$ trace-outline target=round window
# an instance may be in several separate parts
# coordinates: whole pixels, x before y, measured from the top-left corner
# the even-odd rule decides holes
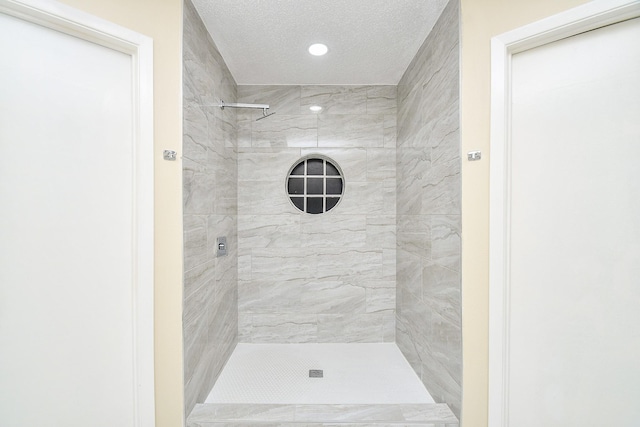
[[[314,154],[299,161],[290,169],[287,179],[286,186],[287,195],[294,206],[301,211],[311,214],[318,214],[326,212],[332,209],[338,204],[344,193],[344,182],[340,168],[333,160]]]

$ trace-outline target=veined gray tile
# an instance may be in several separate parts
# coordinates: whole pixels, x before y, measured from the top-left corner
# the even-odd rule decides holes
[[[239,313],[245,314],[248,313],[253,313],[259,310],[262,301],[260,291],[260,285],[258,282],[250,280],[238,280],[238,307]]]
[[[397,193],[396,197],[398,214],[406,215],[422,213],[422,208],[423,198],[422,194],[423,188],[426,184],[427,177],[431,168],[430,155],[429,151],[422,149],[397,149],[397,159],[396,181]]]
[[[396,245],[396,232],[395,215],[372,215],[366,217],[366,242],[369,247],[376,247],[386,249],[395,249]]]
[[[397,111],[397,86],[368,86],[366,89],[367,114],[382,114],[395,115]]]
[[[313,281],[305,285],[305,292],[301,292],[299,312],[324,314],[345,313],[364,313],[367,302],[365,288],[348,284],[341,281],[324,281]]]
[[[421,213],[426,214],[460,214],[461,185],[460,168],[460,159],[455,159],[449,162],[432,165],[426,178],[423,190],[422,208]]]
[[[360,248],[365,246],[367,242],[367,223],[366,216],[362,215],[349,215],[327,214],[325,215],[305,215],[299,216],[301,227],[298,243],[303,247],[325,247],[348,248]]]
[[[429,215],[412,215],[398,214],[397,218],[398,230],[398,234],[403,233],[421,233],[425,234],[430,235],[431,231],[431,221]]]
[[[396,342],[396,317],[395,310],[383,312],[382,329],[383,338],[382,339],[383,342]]]
[[[382,202],[381,215],[396,215],[397,198],[397,189],[396,182],[395,178],[387,178],[382,181]]]
[[[235,187],[237,182],[230,182],[232,180],[237,181],[237,159],[238,155],[235,148],[231,147],[227,147],[219,140],[217,144],[207,149],[207,172],[215,175],[218,182],[228,182]]]
[[[251,259],[251,255],[250,250],[243,250],[243,248],[239,247],[238,263],[238,279],[241,281],[248,281],[252,279],[252,275],[251,270],[252,270]]]
[[[318,147],[384,147],[384,142],[383,115],[347,114],[323,114],[318,117]]]
[[[404,419],[399,405],[296,405],[296,421],[305,421],[344,422],[359,422],[388,421],[401,421]]]
[[[186,61],[183,61],[183,65],[182,69],[183,77],[182,93],[183,105],[199,105],[200,101],[199,94],[197,88],[197,83],[194,79],[186,64]]]
[[[194,409],[189,416],[189,422],[213,421],[217,422],[232,421],[289,421],[294,419],[294,405],[253,404],[249,405],[241,404],[198,404]]]
[[[306,156],[314,154],[321,154],[335,161],[342,170],[344,178],[348,183],[353,182],[366,182],[367,160],[367,150],[363,148],[350,147],[348,148],[304,148],[300,150],[300,156]]]
[[[198,58],[204,56],[206,53],[204,40],[206,40],[208,33],[195,8],[190,1],[186,1],[183,10],[183,32],[184,44],[191,49],[197,48],[201,49],[194,52]]]
[[[425,264],[423,271],[423,298],[433,309],[453,324],[460,326],[461,318],[461,301],[460,278],[460,273],[446,268],[439,265],[434,262],[429,262]]]
[[[434,163],[446,162],[460,158],[461,144],[459,126],[449,132],[441,136],[441,138],[432,142],[431,155]]]
[[[335,214],[345,214],[350,215],[354,214],[367,215],[383,214],[385,208],[384,203],[384,189],[379,182],[346,182],[344,195],[339,205],[334,210]]]
[[[428,233],[407,233],[401,230],[398,232],[397,241],[398,247],[404,251],[420,259],[425,261],[431,258],[431,235]]]
[[[281,183],[286,179],[288,171],[300,157],[300,149],[294,148],[290,149],[285,148],[270,152],[243,152],[238,154],[238,173],[242,180],[262,180],[277,181]]]
[[[390,178],[395,179],[396,175],[396,152],[395,148],[367,148],[367,181],[381,181]]]
[[[253,314],[249,313],[239,312],[238,317],[238,342],[245,343],[251,343],[251,336],[253,328]]]
[[[423,118],[421,124],[422,130],[420,131],[421,137],[430,147],[443,147],[443,141],[450,142],[449,135],[459,130],[459,109],[458,48],[456,44],[452,49],[448,59],[448,63],[426,82],[423,89],[424,93],[430,96],[423,96],[421,111],[423,111]],[[444,157],[443,162],[456,156],[450,154]],[[459,146],[459,141],[453,141],[454,147]],[[440,153],[437,158],[443,157]]]
[[[300,86],[276,85],[240,85],[238,88],[238,103],[245,103],[267,104],[270,106],[269,113],[273,112],[283,115],[295,115],[300,114],[300,102],[301,90]],[[257,110],[253,112],[255,116],[254,119],[262,115],[261,111]]]
[[[208,106],[205,109],[210,125],[208,129],[208,137],[211,147],[236,147],[237,141],[237,112],[228,109],[222,110],[216,106]]]
[[[421,47],[398,85],[397,158],[398,272],[397,279],[397,343],[436,401],[451,403],[453,410],[459,414],[460,392],[459,383],[454,378],[461,373],[461,350],[458,345],[459,315],[452,305],[459,299],[459,274],[451,269],[459,270],[460,241],[459,224],[454,218],[460,214],[459,142],[458,33],[458,2],[449,2],[435,26]]]
[[[460,271],[460,258],[461,249],[460,236],[461,230],[460,215],[432,215],[432,258],[436,263],[455,271]]]
[[[300,237],[301,229],[300,224],[301,214],[282,214],[280,215],[238,215],[238,241],[239,247],[246,251],[255,248],[284,247],[293,248],[302,246]]]
[[[317,104],[323,108],[322,114],[366,114],[367,110],[367,86],[319,86],[307,85],[301,87],[300,113],[303,114],[311,113],[309,107]]]
[[[215,178],[215,187],[207,197],[213,199],[214,207],[213,213],[222,214],[227,214],[231,215],[237,213],[237,185],[238,181],[237,166],[237,155],[234,148],[219,147],[208,150],[209,157],[208,164],[210,172]]]
[[[182,164],[183,170],[183,213],[193,213],[202,209],[197,205],[202,204],[202,200],[192,197],[196,194],[200,194],[198,187],[201,183],[199,181],[206,172],[206,166],[195,162],[185,157]]]
[[[238,273],[237,268],[237,256],[236,258],[237,250],[232,249],[226,257],[222,257],[216,258],[216,283],[218,289],[222,289],[223,286],[237,288]],[[233,248],[235,245],[235,241],[228,242],[228,244]]]
[[[279,278],[282,280],[288,280],[302,277],[307,278],[313,277],[317,269],[318,257],[315,250],[309,250],[294,248],[270,248],[266,249],[252,249],[252,273],[253,277],[268,280],[271,278]]]
[[[395,294],[396,292],[395,287],[390,287],[388,288],[368,288],[366,291],[366,312],[370,313],[386,311],[394,311],[396,304]]]
[[[224,198],[216,201],[215,206],[215,213],[221,215],[235,215],[237,212],[237,197],[230,197],[228,198]]]
[[[398,305],[398,309],[396,317],[396,342],[399,348],[407,360],[419,377],[421,377],[422,363],[417,348],[408,328],[404,323],[408,321],[399,313],[400,305]],[[399,301],[401,298],[397,298]]]
[[[185,377],[185,409],[192,408],[197,402],[203,390],[207,388],[206,380],[207,378],[207,373],[209,369],[209,363],[198,363],[194,372],[190,377]],[[206,359],[211,355],[203,353],[201,358]]]
[[[231,352],[237,341],[237,318],[238,314],[236,300],[235,298],[230,297],[218,302],[210,307],[210,321],[208,327],[207,342],[208,350],[213,352],[216,357],[216,359],[210,359],[211,366],[217,371],[212,374],[217,377],[226,360],[216,360],[219,357]],[[209,390],[203,391],[202,399],[206,398],[210,389],[214,384],[209,384]]]
[[[292,204],[286,194],[285,183],[285,179],[277,181],[264,181],[260,180],[246,181],[241,178],[238,184],[238,212],[248,215],[275,215],[283,213],[300,213]]]
[[[400,407],[404,418],[408,421],[421,421],[445,423],[457,423],[458,420],[449,407],[445,404],[402,404]]]
[[[184,264],[185,272],[184,313],[185,361],[185,410],[188,414],[196,402],[205,398],[230,352],[237,341],[237,267],[236,263],[237,245],[235,216],[237,212],[237,160],[234,149],[237,140],[236,113],[232,111],[223,111],[216,107],[219,97],[231,102],[235,99],[236,86],[234,81],[191,2],[184,3],[184,83],[184,151],[183,155],[184,199]],[[222,259],[213,258],[214,236],[227,234],[232,249],[229,257]]]
[[[318,138],[317,121],[315,116],[293,115],[276,115],[252,124],[252,147],[317,147]]]
[[[308,314],[308,311],[299,309],[300,301],[301,297],[308,282],[307,278],[294,278],[283,280],[276,277],[267,277],[265,276],[253,281],[259,288],[260,297],[253,302],[244,312],[250,312],[256,314],[270,314],[285,313],[294,314],[298,313]]]
[[[397,252],[395,248],[391,249],[383,248],[383,273],[382,280],[392,280],[395,284],[396,278],[396,267],[397,263],[396,260],[397,256]]]
[[[399,247],[397,250],[397,271],[396,276],[398,286],[404,286],[416,296],[420,297],[422,292],[422,281],[423,259],[418,256]]]
[[[184,369],[185,377],[188,378],[194,375],[198,369],[198,365],[202,363],[206,364],[206,361],[202,361],[205,351],[207,340],[208,321],[206,308],[210,300],[213,286],[209,286],[201,292],[190,295],[184,302],[183,312],[184,338]]]
[[[385,114],[383,118],[383,131],[384,133],[383,138],[384,148],[396,148],[397,142],[397,119],[396,115],[387,115]]]
[[[252,315],[252,324],[250,338],[250,342],[255,343],[298,343],[315,342],[317,338],[318,325],[316,315],[286,314],[280,313],[278,314],[260,314]]]
[[[190,101],[195,103],[198,105],[208,105],[212,100],[213,82],[210,75],[207,73],[206,66],[200,58],[196,58],[193,56],[186,56],[183,60],[183,69],[187,77],[186,81],[189,88],[189,92],[194,94],[193,98],[189,99]]]
[[[451,321],[449,318],[451,313],[442,313],[433,308],[430,310],[431,316],[430,321],[432,329],[434,333],[431,338],[431,343],[435,357],[440,358],[442,364],[450,376],[459,384],[461,380],[461,328],[459,320]]]
[[[423,373],[423,381],[430,392],[435,401],[444,403],[446,402],[451,408],[452,412],[456,415],[460,413],[460,404],[461,388],[460,383],[447,372],[437,359],[427,361],[422,365]]]
[[[372,279],[379,278],[382,274],[382,250],[352,249],[347,249],[335,248],[337,249],[314,248],[312,251],[316,268],[316,277],[325,278],[338,276],[345,277],[357,276],[363,279],[367,278]]]
[[[185,271],[191,270],[197,266],[204,263],[208,260],[207,245],[207,238],[206,217],[195,215],[183,215],[184,226],[183,238],[184,256],[184,267]]]
[[[385,319],[384,315],[380,313],[368,313],[366,314],[318,314],[318,342],[327,342],[331,343],[348,342],[383,342],[383,323]]]
[[[251,312],[257,314],[283,314],[340,313],[365,312],[366,297],[364,288],[335,280],[308,280],[302,278],[286,281],[260,281],[260,299],[252,302],[245,312]]]
[[[205,165],[207,160],[208,134],[208,128],[209,124],[205,112],[200,106],[194,105],[185,105],[183,112],[183,157],[187,158],[194,161]]]
[[[184,276],[184,286],[183,297],[186,299],[196,292],[201,292],[204,286],[211,286],[213,285],[212,281],[215,280],[215,263],[212,259],[206,262],[197,266],[190,270],[185,271]]]
[[[422,124],[422,117],[420,116],[419,107],[422,102],[422,92],[421,88],[415,88],[414,90],[410,91],[405,100],[398,103],[397,130],[397,147],[400,148],[411,147],[414,145],[413,140],[415,137]]]
[[[238,116],[237,125],[237,147],[240,148],[252,147],[252,142],[251,138],[252,136],[252,124],[253,120],[249,119],[241,119],[239,114]]]

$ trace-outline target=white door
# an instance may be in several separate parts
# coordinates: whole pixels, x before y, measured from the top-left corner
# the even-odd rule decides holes
[[[151,334],[153,330],[139,328],[140,305],[148,308],[152,301],[141,301],[140,288],[151,286],[149,274],[141,281],[140,258],[149,258],[149,238],[140,239],[139,214],[152,197],[148,194],[142,203],[135,190],[151,190],[139,179],[143,163],[137,163],[141,154],[139,128],[137,62],[131,54],[86,39],[92,35],[71,34],[62,27],[55,29],[55,17],[45,26],[39,24],[43,14],[22,18],[15,15],[25,9],[6,3],[0,14],[0,214],[0,425],[9,427],[28,426],[127,426],[148,425],[149,414],[141,414],[138,399],[147,400],[151,384],[141,384],[137,351],[151,352],[140,347],[140,340],[153,341],[139,333]],[[140,388],[145,390],[146,397],[139,395]]]
[[[640,425],[640,160],[640,17],[599,28],[514,54],[511,60],[511,137],[509,147],[508,258],[508,330],[505,424],[512,427],[599,426],[633,427]]]

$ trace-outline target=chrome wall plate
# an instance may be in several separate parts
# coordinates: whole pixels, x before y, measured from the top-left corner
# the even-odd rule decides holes
[[[175,161],[177,158],[177,152],[172,150],[164,150],[163,153],[163,159],[169,161]]]
[[[468,152],[468,161],[476,161],[481,159],[481,151],[470,151],[472,152]]]
[[[227,238],[223,236],[222,237],[218,237],[216,240],[216,249],[217,247],[216,256],[220,257],[228,255]]]

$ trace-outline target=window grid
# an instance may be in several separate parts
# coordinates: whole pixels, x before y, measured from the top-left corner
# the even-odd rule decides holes
[[[291,169],[287,178],[287,193],[291,202],[297,209],[301,209],[293,202],[302,200],[303,211],[312,214],[316,214],[328,212],[338,204],[344,193],[344,181],[340,171],[336,164],[324,158],[318,157],[310,157],[296,163]],[[322,174],[309,174],[309,161],[315,162],[319,160],[322,161]],[[311,180],[321,180],[321,190],[317,193],[310,193],[310,184],[316,187],[316,182]],[[300,184],[294,180],[302,180],[302,193],[296,193],[292,187],[296,184]],[[310,199],[319,199],[320,203],[319,209],[310,205]],[[333,194],[327,192],[328,182],[336,187]],[[302,174],[291,175],[302,163]],[[331,168],[332,175],[327,174],[328,170],[327,165]],[[328,200],[332,203],[327,210]],[[338,175],[334,174],[337,170]],[[335,185],[338,180],[339,184]]]

